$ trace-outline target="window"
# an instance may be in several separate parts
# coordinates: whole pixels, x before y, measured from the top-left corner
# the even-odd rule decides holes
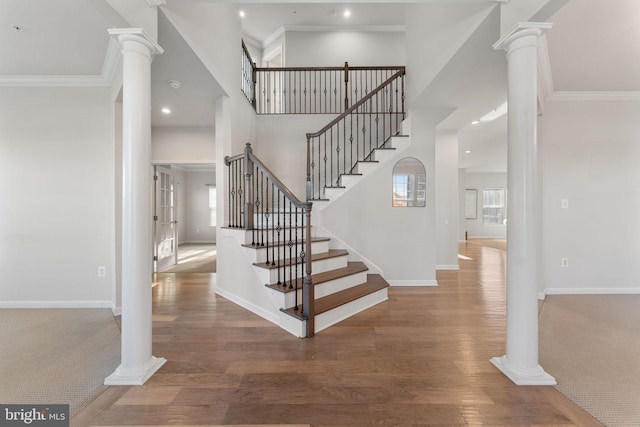
[[[208,185],[209,191],[209,204],[210,214],[209,225],[213,227],[217,226],[216,225],[217,220],[216,213],[216,187],[212,185]]]
[[[500,188],[496,188],[492,189],[483,189],[483,225],[503,225],[505,217],[505,190]]]
[[[411,207],[415,206],[422,207],[426,206],[426,173],[424,165],[418,160],[414,158],[403,158],[397,162],[393,169],[392,182],[392,206],[397,207]]]

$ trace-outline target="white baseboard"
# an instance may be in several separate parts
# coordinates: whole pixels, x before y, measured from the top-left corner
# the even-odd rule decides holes
[[[546,297],[546,296],[545,292],[539,292],[538,295],[538,300],[544,301]]]
[[[386,280],[392,286],[410,286],[417,287],[436,286],[438,285],[437,280]]]
[[[617,295],[640,294],[640,288],[548,288],[544,290],[544,295],[605,295],[609,294],[613,295]]]
[[[119,316],[122,314],[122,307],[120,306],[116,307],[112,306],[111,309],[114,317]]]
[[[498,240],[505,240],[507,239],[506,235],[504,236],[472,236],[474,237],[469,236],[468,239],[469,240],[481,239],[485,240],[489,240],[493,239]]]
[[[190,240],[186,241],[180,242],[178,246],[186,244],[211,244],[215,245],[216,243],[216,241],[206,240]]]
[[[237,296],[225,290],[215,286],[215,293],[242,307],[271,322],[274,324],[279,326],[279,315],[268,311],[261,307],[256,306],[256,305]]]
[[[459,270],[459,265],[436,265],[435,268],[437,270]]]
[[[107,308],[112,309],[113,305],[111,301],[103,301],[98,300],[94,301],[0,301],[0,308],[15,309],[46,308]]]

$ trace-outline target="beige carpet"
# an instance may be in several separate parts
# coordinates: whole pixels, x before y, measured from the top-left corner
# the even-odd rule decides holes
[[[640,426],[640,295],[560,295],[547,297],[540,313],[540,362],[544,369],[556,378],[558,390],[608,427],[627,426]]]
[[[208,244],[183,244],[178,247],[178,263],[170,268],[160,271],[163,273],[216,273],[216,246]]]
[[[1,309],[0,314],[0,402],[12,404],[69,404],[72,417],[104,389],[103,380],[120,364],[120,334],[110,309]]]

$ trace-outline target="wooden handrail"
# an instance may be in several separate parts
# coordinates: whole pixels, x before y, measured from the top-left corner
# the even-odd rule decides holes
[[[336,67],[256,67],[256,71],[264,72],[295,71],[344,71],[346,67],[342,66]],[[403,66],[361,66],[355,67],[349,66],[348,69],[352,71],[364,71],[387,70],[400,70],[406,68]]]

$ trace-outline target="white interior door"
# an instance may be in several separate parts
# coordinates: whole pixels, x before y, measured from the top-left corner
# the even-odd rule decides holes
[[[177,209],[177,195],[175,177],[168,168],[160,166],[155,166],[155,174],[154,178],[155,186],[155,202],[154,225],[155,242],[154,249],[154,271],[160,271],[170,267],[177,263],[177,246],[178,238],[176,213]]]

